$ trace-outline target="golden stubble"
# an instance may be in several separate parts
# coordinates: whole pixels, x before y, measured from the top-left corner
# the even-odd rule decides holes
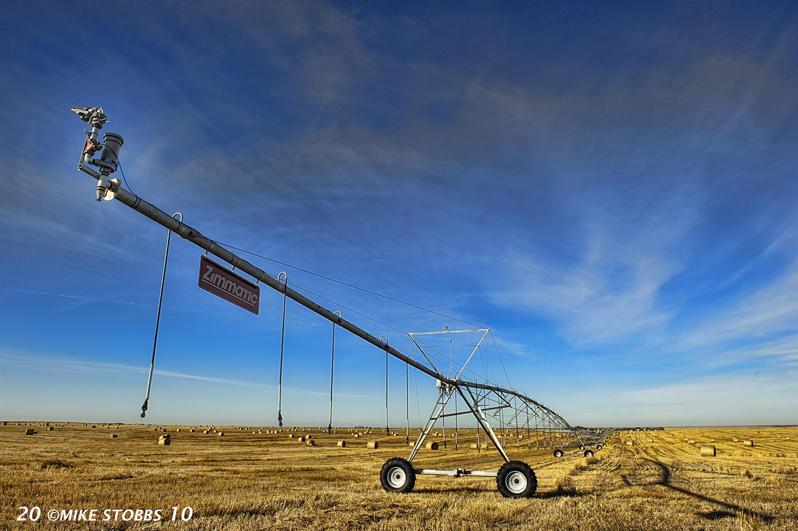
[[[166,529],[345,529],[356,528],[471,529],[494,528],[577,529],[765,529],[795,529],[798,525],[798,427],[693,428],[616,432],[605,448],[589,459],[573,453],[557,460],[550,451],[507,433],[506,446],[511,458],[525,461],[536,471],[539,487],[534,498],[519,500],[501,498],[493,479],[418,477],[413,493],[400,495],[384,493],[379,484],[379,469],[388,458],[409,455],[403,430],[389,437],[379,430],[338,429],[330,435],[317,428],[290,429],[269,427],[205,426],[159,426],[9,422],[0,428],[0,527],[15,528],[26,525],[16,521],[21,506],[62,509],[160,509],[167,515],[173,506],[194,508],[190,522],[94,524],[97,528]],[[495,470],[502,464],[495,450],[476,452],[474,430],[459,430],[459,450],[454,450],[450,431],[445,450],[441,435],[431,438],[440,445],[437,451],[422,450],[414,463],[417,467]],[[91,524],[44,522],[48,529],[92,528]],[[716,456],[701,456],[701,446],[715,446]],[[169,432],[171,445],[158,445],[158,438]],[[298,441],[310,435],[315,447]],[[369,441],[378,441],[378,449],[368,449]],[[28,426],[37,434],[25,436]]]

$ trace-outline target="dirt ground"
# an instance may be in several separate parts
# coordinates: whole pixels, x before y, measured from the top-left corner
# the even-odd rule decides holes
[[[505,499],[497,492],[495,478],[447,478],[419,476],[411,494],[388,494],[380,488],[379,471],[386,459],[410,454],[403,429],[389,437],[378,429],[338,429],[330,436],[317,428],[287,429],[252,427],[122,425],[10,422],[0,426],[0,528],[23,529],[39,526],[54,529],[100,528],[105,529],[303,529],[396,528],[471,529],[494,528],[583,529],[798,529],[798,427],[693,428],[615,432],[604,449],[587,459],[578,452],[556,459],[549,448],[535,448],[535,442],[508,432],[506,441],[509,457],[527,462],[539,478],[536,496],[526,499]],[[479,452],[469,446],[477,439],[474,431],[460,429],[456,451],[449,430],[446,449],[422,450],[413,464],[418,468],[496,470],[502,463],[495,450]],[[717,456],[701,456],[700,447],[714,445]],[[311,435],[315,447],[298,442],[301,435]],[[158,445],[158,437],[168,432],[172,444]],[[367,441],[378,441],[379,449],[367,449]],[[25,436],[28,426],[38,433]],[[335,445],[345,439],[347,447]],[[431,439],[443,443],[440,435]]]

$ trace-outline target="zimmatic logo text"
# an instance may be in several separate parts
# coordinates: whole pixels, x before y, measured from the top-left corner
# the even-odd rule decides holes
[[[198,286],[253,313],[258,314],[259,308],[259,297],[260,287],[203,256],[201,256]]]

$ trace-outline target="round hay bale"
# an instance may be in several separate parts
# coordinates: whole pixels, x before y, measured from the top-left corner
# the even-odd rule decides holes
[[[7,421],[3,421],[2,424],[4,426],[6,426],[8,424]]]
[[[700,451],[701,456],[709,456],[713,457],[716,456],[716,450],[715,446],[707,445],[703,445],[705,446],[701,446]]]
[[[113,433],[114,434],[110,434],[109,438],[113,439],[116,438],[117,438],[117,434]]]
[[[204,434],[208,434],[211,432],[208,430],[204,430],[203,432]]]
[[[181,428],[177,428],[176,431],[176,432],[180,432],[181,430]]]
[[[52,426],[48,426],[47,429],[47,431],[53,431],[53,427]]]
[[[361,435],[357,433],[352,436],[355,438],[359,438],[360,436]]]
[[[300,436],[299,438],[298,436],[298,442],[303,443],[307,440],[306,439],[304,436]]]
[[[309,446],[314,446],[316,445],[316,441],[312,439],[308,439],[306,442],[306,445]]]
[[[743,442],[743,446],[752,447],[754,446],[754,442],[751,440],[744,440]]]
[[[476,443],[471,443],[470,445],[470,449],[474,450],[478,449],[478,444]]]
[[[218,432],[218,435],[219,437],[223,437],[224,436],[224,432],[223,431],[219,431],[221,432]]]
[[[36,434],[36,431],[32,428],[26,428],[25,433],[26,436]]]
[[[195,430],[196,429],[192,428],[191,427],[190,432],[194,433],[192,432],[195,432]]]
[[[376,441],[369,441],[367,444],[367,448],[370,449],[378,449],[379,445],[380,444]]]
[[[346,447],[346,441],[344,440],[340,440],[338,441],[337,442],[337,446],[340,447]]]
[[[292,433],[288,435],[288,438],[294,438],[294,434]]]
[[[431,450],[438,450],[438,446],[439,446],[437,442],[428,442],[426,445],[426,449]]]
[[[169,434],[164,434],[159,437],[158,444],[166,446],[166,445],[170,445],[171,442]]]

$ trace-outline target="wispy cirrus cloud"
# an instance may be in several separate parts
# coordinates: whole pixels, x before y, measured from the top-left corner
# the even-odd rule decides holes
[[[73,358],[45,356],[32,353],[21,353],[4,349],[0,353],[0,364],[7,363],[17,369],[23,366],[30,371],[51,372],[60,372],[67,371],[72,372],[144,374],[148,374],[148,368],[131,365]],[[258,388],[276,391],[278,386],[249,381],[188,373],[161,369],[154,369],[154,375],[158,376],[203,382],[238,387]],[[325,397],[330,393],[313,390],[288,386],[284,386],[283,391]],[[354,394],[342,392],[337,394],[342,398],[362,398],[367,395]]]
[[[743,353],[747,352],[754,356],[768,352],[775,356],[795,354],[789,345],[794,345],[794,334],[798,333],[798,300],[795,295],[798,291],[798,262],[793,262],[780,274],[754,288],[747,289],[723,307],[715,309],[707,318],[703,319],[684,336],[680,343],[682,348],[705,348],[715,346],[736,352],[738,359]],[[736,342],[745,340],[747,345],[743,347],[735,347]],[[725,352],[718,357],[725,357]]]
[[[534,247],[524,251],[517,249],[510,250],[500,260],[505,283],[491,295],[497,303],[540,313],[554,320],[563,335],[572,343],[578,345],[600,344],[633,336],[641,338],[663,330],[673,311],[660,304],[660,290],[685,267],[685,259],[677,250],[690,245],[690,231],[700,214],[694,198],[688,198],[689,189],[674,189],[671,196],[664,203],[638,195],[609,198],[579,195],[572,210],[580,230],[563,243],[569,250],[566,256],[542,252]],[[581,198],[585,207],[576,206]]]
[[[709,367],[722,367],[750,362],[757,363],[771,361],[776,362],[778,366],[798,368],[798,335],[792,332],[788,335],[777,339],[769,340],[758,337],[752,343],[742,347],[734,347],[722,349],[713,355],[711,360],[707,363]]]
[[[723,425],[738,422],[740,418],[746,418],[750,424],[767,424],[771,423],[790,424],[798,420],[793,404],[784,398],[798,394],[798,373],[794,369],[788,371],[761,373],[750,372],[746,373],[735,372],[683,380],[668,384],[625,391],[620,398],[625,404],[632,404],[626,413],[631,420],[638,422],[644,418],[658,418],[665,424]]]

